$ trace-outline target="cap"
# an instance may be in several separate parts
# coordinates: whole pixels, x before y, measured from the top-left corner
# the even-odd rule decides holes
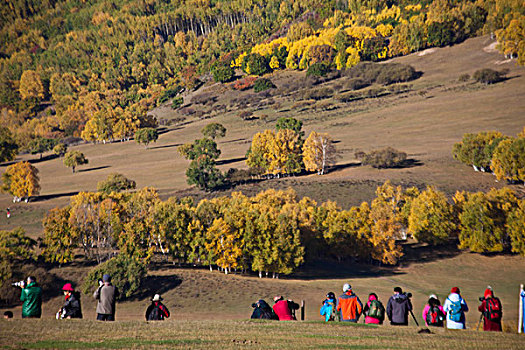
[[[102,282],[107,282],[111,281],[111,276],[108,274],[104,274],[102,280],[104,281]]]
[[[155,301],[160,301],[164,299],[158,294],[155,294],[153,298],[150,300]]]
[[[484,297],[485,299],[489,297],[489,296],[491,297],[493,296],[493,292],[492,289],[487,288],[484,293]]]
[[[344,284],[343,288],[343,292],[346,292],[352,289],[351,285],[347,283],[345,284]]]
[[[437,301],[438,297],[434,294],[431,294],[429,297],[429,299],[436,299]]]
[[[402,293],[402,288],[400,287],[395,287],[394,290],[394,292],[401,293]]]
[[[64,284],[64,285],[62,289],[64,291],[72,291],[70,292],[74,291],[74,290],[71,283],[68,283]]]
[[[273,298],[274,302],[276,302],[284,298],[281,296],[276,296]]]

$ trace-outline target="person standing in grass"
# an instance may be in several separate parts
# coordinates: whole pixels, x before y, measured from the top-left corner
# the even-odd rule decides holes
[[[336,309],[337,305],[337,301],[334,292],[331,292],[327,293],[326,298],[322,303],[322,305],[320,311],[320,315],[325,316],[325,322],[331,321],[335,321],[337,317],[337,311]]]
[[[453,287],[451,291],[444,304],[443,308],[447,315],[446,320],[446,325],[448,329],[466,329],[466,323],[465,312],[469,311],[467,304],[460,294],[460,289],[457,287]]]
[[[96,309],[97,315],[97,320],[102,321],[115,321],[116,301],[117,297],[118,299],[119,293],[118,288],[111,284],[111,276],[104,273],[102,281],[99,281],[99,286],[95,292],[94,291],[94,296],[98,301]]]
[[[22,282],[20,286],[22,289],[20,300],[23,302],[22,309],[22,318],[40,318],[42,310],[41,308],[42,302],[42,289],[37,285],[36,278],[32,276],[29,276],[26,282]]]
[[[401,287],[394,287],[394,294],[390,298],[388,302],[386,312],[391,324],[391,325],[408,326],[408,314],[413,308],[410,300],[406,293],[403,293]]]
[[[363,305],[357,295],[353,293],[351,286],[348,283],[343,285],[343,294],[338,299],[337,305],[337,309],[341,314],[341,321],[346,322],[357,322],[363,310]]]
[[[502,326],[501,322],[502,316],[502,305],[499,299],[493,295],[493,289],[487,288],[484,293],[484,297],[481,303],[478,308],[479,311],[482,312],[484,317],[483,328],[484,331],[495,331],[502,332]]]

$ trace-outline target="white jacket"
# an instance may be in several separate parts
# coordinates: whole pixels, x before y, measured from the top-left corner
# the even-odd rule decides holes
[[[465,301],[459,294],[455,293],[451,293],[446,299],[443,307],[446,314],[446,325],[448,329],[466,329],[465,320],[465,312],[468,312],[468,307]],[[460,322],[455,322],[450,319],[450,314],[452,302],[456,302],[459,301],[462,307],[461,312],[461,317]]]

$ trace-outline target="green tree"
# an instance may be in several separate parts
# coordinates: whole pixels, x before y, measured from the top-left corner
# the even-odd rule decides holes
[[[88,164],[89,160],[85,158],[84,154],[79,151],[70,151],[65,154],[64,160],[63,162],[66,167],[68,167],[72,168],[72,172],[75,173],[75,171],[76,167],[81,165]]]
[[[276,129],[279,130],[288,129],[293,131],[302,137],[304,137],[304,131],[302,131],[303,122],[300,120],[296,119],[292,117],[282,117],[277,120],[276,127]]]
[[[57,140],[48,138],[38,137],[37,137],[30,142],[28,146],[29,149],[31,154],[40,154],[40,159],[42,159],[42,154],[45,152],[53,149],[57,143]]]
[[[18,146],[16,142],[15,142],[9,129],[5,127],[0,127],[0,163],[3,162],[14,160],[18,152]]]
[[[64,143],[58,143],[55,147],[54,145],[53,151],[57,156],[62,157],[67,153],[68,146]]]
[[[513,181],[518,181],[525,182],[525,137],[519,137],[516,139],[509,139],[499,142],[492,156],[492,167],[496,177],[500,180],[505,179]]]
[[[235,73],[234,69],[230,66],[229,62],[225,63],[220,62],[216,64],[212,67],[211,72],[215,81],[215,82],[219,82],[223,83],[228,82],[232,80],[235,74]]]
[[[256,53],[252,53],[247,56],[243,62],[243,68],[246,73],[252,75],[257,75],[259,76],[270,72],[269,62],[267,61],[265,57],[260,55]]]
[[[18,228],[11,231],[0,230],[0,288],[4,282],[12,277],[13,269],[22,264],[22,260],[34,258],[34,247],[36,242],[25,235],[25,231],[21,228]]]
[[[102,192],[109,194],[112,192],[119,192],[124,191],[130,189],[136,189],[136,182],[127,178],[123,175],[118,173],[112,173],[103,181],[97,182],[97,191]]]
[[[149,143],[154,142],[158,139],[158,133],[156,129],[152,128],[139,128],[135,133],[135,141],[139,144],[144,144],[146,149],[147,149]]]
[[[525,200],[521,199],[515,208],[513,208],[509,214],[506,226],[508,234],[510,237],[511,242],[512,252],[525,256]]]
[[[211,158],[207,155],[203,154],[191,162],[186,172],[188,185],[196,185],[199,189],[207,191],[212,191],[220,187],[224,184],[224,175],[216,168],[214,159]]]
[[[220,156],[221,152],[218,148],[216,142],[207,138],[195,140],[193,144],[187,148],[182,151],[187,155],[186,158],[191,160],[195,160],[202,156],[206,156],[208,158],[212,160],[216,160]]]
[[[227,131],[225,127],[222,124],[218,123],[210,123],[205,126],[201,131],[204,136],[212,139],[213,140],[220,137],[221,138],[225,136]]]
[[[432,187],[426,187],[428,188],[412,201],[409,219],[408,233],[412,234],[416,240],[433,245],[447,242],[448,238],[452,235],[455,229],[453,208],[448,202],[445,194]]]

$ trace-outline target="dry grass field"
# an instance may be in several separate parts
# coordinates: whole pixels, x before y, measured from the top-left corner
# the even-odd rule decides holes
[[[525,127],[525,70],[493,51],[493,42],[487,37],[478,37],[456,46],[429,50],[393,60],[411,65],[424,74],[412,83],[409,92],[347,103],[331,98],[298,108],[294,97],[284,94],[267,97],[272,102],[268,106],[246,107],[258,118],[244,122],[233,100],[250,93],[231,91],[219,84],[211,84],[185,97],[185,104],[190,104],[193,97],[206,92],[217,97],[216,104],[227,106],[224,113],[210,112],[209,107],[195,106],[212,117],[206,120],[189,115],[183,123],[165,126],[157,142],[146,149],[132,141],[107,144],[83,144],[73,147],[84,153],[90,161],[74,174],[57,158],[38,161],[38,156],[20,155],[17,160],[32,160],[40,172],[42,195],[29,203],[12,204],[10,195],[0,194],[0,209],[11,208],[12,217],[7,221],[5,215],[0,215],[0,230],[22,226],[34,239],[42,233],[41,220],[49,209],[67,204],[71,195],[81,191],[94,191],[97,183],[113,172],[121,173],[137,182],[137,188],[151,186],[159,189],[161,196],[192,196],[198,199],[240,191],[251,195],[268,188],[294,188],[300,196],[308,196],[319,202],[334,200],[345,208],[372,199],[377,186],[389,179],[396,184],[423,187],[430,184],[452,196],[456,190],[478,191],[503,186],[490,174],[478,173],[454,160],[451,155],[452,145],[462,139],[463,133],[495,130],[514,136]],[[95,305],[90,295],[83,295],[84,321],[60,322],[51,319],[61,303],[58,293],[45,302],[43,320],[0,322],[0,348],[249,348],[282,349],[309,348],[401,349],[426,347],[437,348],[525,348],[524,339],[513,334],[487,334],[473,331],[418,334],[416,326],[400,329],[384,326],[376,328],[317,322],[320,303],[327,291],[339,292],[343,283],[349,281],[363,300],[374,290],[385,304],[393,287],[399,285],[412,293],[416,316],[421,324],[421,311],[429,294],[437,293],[442,300],[453,286],[459,286],[471,308],[467,318],[469,328],[475,328],[479,318],[477,298],[489,283],[503,302],[506,329],[516,329],[518,285],[525,282],[525,260],[520,257],[503,255],[485,256],[452,250],[432,251],[422,247],[411,247],[408,255],[396,269],[346,264],[309,264],[292,276],[278,280],[257,278],[253,276],[228,275],[197,269],[160,266],[149,272],[143,292],[134,299],[118,304],[117,323],[109,325],[93,322]],[[232,167],[245,168],[244,156],[254,134],[274,126],[278,117],[294,117],[303,121],[306,134],[313,130],[331,134],[340,153],[336,169],[323,176],[311,175],[268,180],[208,194],[187,186],[185,175],[188,162],[177,153],[176,146],[201,138],[200,129],[210,122],[219,122],[227,128],[227,136],[217,142],[222,152],[218,167],[224,171]],[[270,299],[277,294],[306,302],[306,322],[288,323],[246,321],[251,312],[250,304],[260,298]],[[357,151],[368,151],[389,146],[407,152],[414,166],[397,169],[376,169],[360,166],[353,154]],[[155,292],[161,292],[174,315],[170,322],[149,324],[141,321],[149,299]],[[458,82],[459,76],[464,73],[472,74],[480,68],[509,69],[508,79],[497,84],[485,86],[472,82]],[[74,265],[50,271],[60,280],[82,281],[89,267]],[[284,71],[270,77],[280,91],[292,82],[304,80],[304,73]],[[179,119],[180,113],[165,106],[152,111],[160,120]],[[336,91],[342,82],[337,79],[323,85]],[[520,195],[524,195],[523,186],[512,186]],[[21,309],[14,308],[18,319]]]

